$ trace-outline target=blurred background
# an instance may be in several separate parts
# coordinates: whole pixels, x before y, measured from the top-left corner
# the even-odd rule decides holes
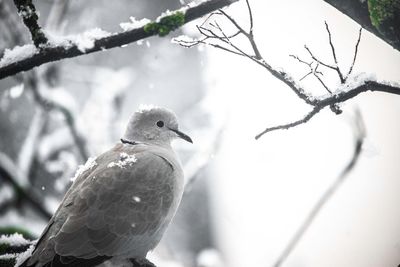
[[[343,266],[387,267],[400,265],[400,138],[400,97],[381,93],[365,93],[342,105],[343,115],[337,116],[327,108],[308,123],[287,131],[278,131],[267,134],[257,141],[253,137],[267,127],[301,119],[308,109],[289,88],[251,61],[204,46],[187,49],[171,42],[171,38],[183,34],[194,38],[199,37],[196,27],[204,18],[188,24],[165,38],[155,37],[123,47],[44,65],[28,72],[0,81],[0,228],[17,227],[38,237],[66,191],[79,164],[111,147],[118,141],[131,114],[144,103],[170,108],[177,113],[182,130],[192,137],[194,144],[174,143],[185,171],[187,186],[180,208],[164,239],[150,257],[158,266],[215,267],[271,266],[322,194],[340,174],[352,157],[355,139],[355,114],[360,110],[366,129],[366,139],[358,162],[340,189],[325,206],[283,266]],[[330,26],[340,66],[347,72],[353,58],[359,25],[321,0],[298,1],[290,0],[279,1],[253,0],[254,32],[261,53],[270,64],[280,67],[299,79],[309,71],[288,55],[294,54],[307,59],[306,43],[319,58],[333,63],[324,22]],[[120,31],[120,23],[130,21],[130,17],[154,19],[167,9],[174,10],[189,2],[184,0],[119,0],[56,1],[44,0],[34,2],[40,13],[40,23],[48,33],[55,35],[77,34],[96,27],[112,32]],[[400,53],[368,32],[364,30],[354,71],[375,74],[379,80],[400,82]],[[0,4],[0,51],[30,42],[29,34],[21,21],[11,0],[2,0]],[[238,22],[247,27],[249,23],[245,2],[240,1],[226,9]],[[300,83],[315,95],[325,95],[323,89],[309,77]],[[339,80],[327,71],[324,77],[330,88],[338,88]],[[238,44],[247,47],[238,39]]]

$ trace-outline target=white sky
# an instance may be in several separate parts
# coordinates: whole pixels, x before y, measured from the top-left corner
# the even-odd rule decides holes
[[[398,160],[400,156],[400,127],[398,123],[400,115],[400,96],[371,93],[362,95],[344,105],[344,115],[336,116],[327,109],[316,116],[310,123],[288,131],[280,131],[268,134],[256,142],[252,137],[266,127],[284,123],[301,118],[308,109],[289,89],[261,68],[243,58],[233,56],[217,50],[207,49],[206,77],[209,85],[209,101],[204,104],[216,114],[224,114],[229,117],[220,152],[215,157],[212,181],[216,233],[226,261],[226,266],[234,267],[253,266],[271,266],[287,242],[318,198],[337,176],[350,159],[353,147],[353,133],[349,121],[356,105],[360,108],[367,128],[367,145],[358,164],[338,193],[334,196],[303,238],[284,266],[328,266],[355,267],[397,266],[400,262],[400,195],[398,191],[400,185]],[[293,73],[294,77],[299,78],[308,71],[290,58],[288,54],[296,54],[305,58],[307,54],[303,47],[305,43],[322,59],[332,62],[324,21],[329,23],[338,55],[339,64],[347,71],[352,58],[359,26],[321,0],[298,1],[292,0],[280,1],[252,0],[255,23],[255,36],[262,54],[267,61]],[[378,78],[400,82],[400,53],[364,30],[355,72],[375,73]],[[243,1],[227,9],[237,20],[246,23],[247,12]],[[305,82],[304,86],[317,93],[325,93],[312,82]],[[333,89],[337,81],[328,75],[328,82]]]

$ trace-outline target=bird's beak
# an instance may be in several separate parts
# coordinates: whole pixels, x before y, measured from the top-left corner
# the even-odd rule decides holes
[[[170,128],[167,128],[170,130],[174,132],[178,135],[178,137],[182,138],[182,139],[191,143],[193,143],[192,139],[187,135],[178,130]]]

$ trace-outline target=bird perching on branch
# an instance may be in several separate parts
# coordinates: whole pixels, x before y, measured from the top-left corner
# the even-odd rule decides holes
[[[121,142],[95,159],[91,159],[79,170],[73,183],[36,244],[32,254],[21,266],[80,266],[91,267],[109,260],[114,266],[154,266],[145,260],[146,254],[158,244],[177,209],[183,192],[183,172],[178,159],[171,147],[171,141],[178,137],[192,143],[191,138],[178,130],[178,123],[175,114],[166,109],[153,107],[135,112],[129,122]]]

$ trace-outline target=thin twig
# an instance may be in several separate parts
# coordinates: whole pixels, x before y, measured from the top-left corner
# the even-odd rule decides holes
[[[321,65],[336,71],[337,69],[337,67],[333,66],[323,62],[320,60],[315,56],[314,55],[308,47],[306,44],[304,47],[308,52],[313,60],[314,60]]]
[[[317,64],[315,68],[313,66],[313,62],[309,63],[301,59],[297,56],[293,55],[288,55],[291,57],[292,57],[301,63],[306,65],[309,67],[310,71],[301,78],[300,81],[301,81],[310,75],[313,74],[313,76],[317,78],[318,80],[328,93],[332,94],[332,92],[327,86],[319,75],[323,75],[323,73],[317,70],[320,64],[317,61],[316,65]]]
[[[327,22],[325,20],[325,26],[328,34],[329,40],[329,42],[331,49],[335,64],[335,69],[337,72],[341,82],[343,85],[345,82],[345,80],[341,71],[339,67],[337,59],[336,54],[335,48],[333,44],[332,39],[331,33]]]
[[[263,131],[257,135],[256,135],[255,139],[258,139],[265,134],[272,131],[285,129],[289,129],[299,125],[307,122],[314,116],[322,109],[325,107],[315,106],[305,117],[299,120],[289,123],[281,125],[268,128],[267,128]]]
[[[250,5],[249,0],[246,0],[246,4],[248,9],[250,24],[249,34],[252,36],[253,36],[253,19],[252,10]]]
[[[362,32],[362,28],[360,28],[359,31],[359,33],[357,41],[355,48],[355,50],[353,60],[350,68],[348,73],[347,74],[345,78],[346,81],[347,79],[352,72],[353,68],[355,64],[358,52],[358,48],[360,43]]]

